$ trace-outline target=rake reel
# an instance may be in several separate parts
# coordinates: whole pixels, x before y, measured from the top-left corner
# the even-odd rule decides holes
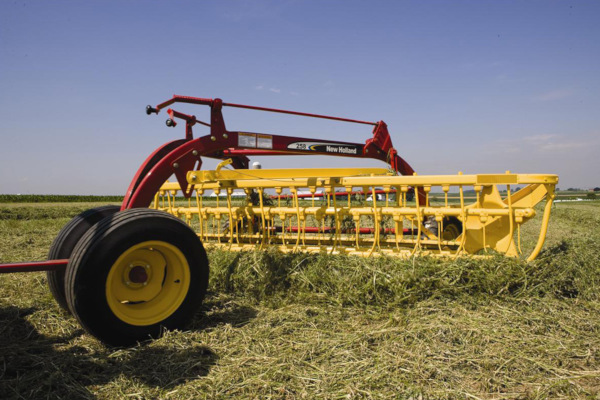
[[[538,244],[526,259],[533,260],[541,249],[549,220],[554,184],[553,176],[542,175],[494,174],[431,176],[397,176],[386,169],[374,168],[351,169],[224,170],[220,168],[214,171],[188,172],[188,183],[194,187],[190,201],[177,201],[176,194],[182,192],[177,182],[166,182],[156,195],[152,208],[164,211],[183,219],[194,229],[205,245],[217,246],[236,251],[275,246],[286,253],[294,251],[365,256],[382,255],[409,257],[416,254],[432,256],[455,257],[462,255],[490,256],[499,253],[514,257],[521,254],[521,225],[536,215],[535,205],[546,198]],[[437,205],[430,199],[438,188],[441,200]],[[528,185],[513,194],[511,187]],[[411,189],[420,194],[409,201]]]
[[[420,255],[453,258],[461,256],[486,257],[497,254],[533,260],[539,253],[545,240],[557,176],[536,174],[496,174],[419,176],[396,152],[384,121],[372,122],[230,103],[217,99],[174,96],[166,102],[146,108],[147,115],[156,114],[175,103],[183,103],[210,106],[210,122],[199,121],[195,116],[168,109],[167,126],[174,127],[185,121],[185,138],[166,143],[149,156],[136,173],[127,191],[121,207],[100,207],[79,215],[63,228],[52,245],[47,261],[0,265],[0,272],[47,271],[50,290],[60,306],[73,314],[87,331],[109,345],[127,345],[160,335],[164,328],[181,328],[189,321],[202,302],[208,283],[208,263],[204,246],[240,251],[276,247],[284,252],[408,257]],[[373,126],[372,137],[362,143],[305,138],[227,130],[222,113],[223,107],[241,108],[332,120]],[[377,159],[386,164],[386,168],[249,169],[251,156],[289,156],[293,155],[319,155]],[[524,255],[521,226],[541,212],[540,232],[533,248]],[[215,170],[200,170],[204,156],[222,160]],[[193,127],[198,124],[209,127],[209,134],[194,139]],[[535,206],[545,200],[545,205],[540,209]]]

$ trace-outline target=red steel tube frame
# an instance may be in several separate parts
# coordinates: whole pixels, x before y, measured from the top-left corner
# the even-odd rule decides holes
[[[221,159],[232,158],[234,168],[248,168],[249,162],[248,156],[265,155],[292,155],[296,154],[327,155],[376,159],[386,162],[396,171],[403,175],[411,175],[415,172],[410,165],[400,157],[394,148],[385,121],[372,122],[285,110],[229,103],[225,103],[220,99],[211,99],[174,95],[171,99],[159,104],[153,109],[149,107],[155,113],[175,103],[206,105],[210,107],[210,124],[198,121],[194,115],[190,116],[168,109],[169,117],[184,119],[186,123],[186,138],[176,146],[171,142],[161,147],[141,165],[127,192],[121,208],[124,209],[148,206],[163,183],[174,174],[181,186],[184,196],[189,197],[194,189],[187,183],[186,172],[201,167],[201,156]],[[355,123],[373,125],[372,137],[364,143],[358,143],[267,134],[230,131],[226,129],[222,111],[224,106],[287,114]],[[198,122],[210,127],[210,134],[193,140],[191,129]],[[256,141],[260,138],[267,139],[269,149],[259,148],[258,144],[250,145],[243,138],[252,140],[253,135]]]
[[[295,196],[301,199],[312,198],[322,198],[328,196],[334,196],[339,197],[351,195],[366,195],[368,196],[373,194],[373,191],[369,191],[365,192],[361,191],[353,191],[349,192],[345,191],[340,191],[329,194],[323,191],[321,192],[315,192],[314,194],[308,193],[298,193],[295,195],[290,194],[274,195],[271,197],[274,199],[280,198],[283,199],[293,199]],[[375,195],[396,194],[397,190],[390,190],[386,192],[385,190],[375,190]]]
[[[171,109],[167,110],[173,127],[175,118],[184,120],[186,124],[185,138],[172,141],[161,146],[144,161],[133,178],[125,195],[121,209],[148,207],[157,191],[168,178],[174,174],[179,182],[184,196],[189,197],[194,189],[187,183],[186,176],[187,172],[201,167],[203,156],[220,159],[232,158],[234,168],[248,168],[249,162],[248,156],[281,155],[329,155],[376,159],[386,162],[396,171],[404,175],[411,175],[415,172],[410,165],[398,155],[393,146],[386,124],[382,121],[374,122],[270,108],[228,103],[224,103],[220,98],[210,99],[175,95],[170,99],[156,106],[147,108],[147,113],[158,113],[162,109],[176,103],[183,103],[210,106],[210,124],[200,121],[193,115],[187,115]],[[227,131],[222,113],[223,106],[279,113],[368,125],[374,126],[371,137],[364,143],[358,143],[235,131]],[[66,268],[68,260],[50,260],[7,264],[0,264],[0,273],[15,272],[50,271]],[[193,139],[192,127],[197,123],[210,127],[210,134],[199,138]],[[267,139],[269,149],[259,148],[257,144],[248,146],[248,141],[240,141],[240,137],[247,139],[257,138]],[[424,198],[424,194],[419,191],[419,196]]]

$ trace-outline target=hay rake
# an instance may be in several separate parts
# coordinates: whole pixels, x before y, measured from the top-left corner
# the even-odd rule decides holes
[[[219,168],[214,171],[188,172],[188,183],[194,186],[195,195],[185,204],[177,204],[176,195],[182,190],[177,182],[166,182],[158,192],[152,207],[184,219],[188,225],[193,226],[203,243],[238,251],[267,246],[277,246],[280,250],[369,256],[382,254],[407,257],[415,254],[450,257],[465,255],[489,256],[499,253],[516,257],[521,251],[521,225],[536,215],[534,206],[547,197],[538,244],[526,259],[533,260],[542,248],[549,218],[553,185],[552,176],[505,174],[426,176],[397,176],[385,169],[338,169],[226,170]],[[437,188],[444,195],[440,205],[431,204],[430,193]],[[466,186],[474,195],[475,201],[468,203],[465,193]],[[234,192],[242,190],[244,200],[235,202]],[[409,201],[411,189],[424,194]],[[528,185],[514,194],[511,186]],[[498,188],[506,187],[503,199]],[[218,167],[233,162],[228,159]],[[309,192],[310,196],[301,196],[301,192]],[[205,197],[206,192],[212,192],[213,196]],[[206,205],[208,199],[213,205]]]
[[[454,258],[460,256],[487,257],[497,253],[532,260],[539,254],[545,240],[557,176],[536,174],[495,174],[418,176],[394,148],[386,125],[383,121],[373,122],[222,102],[218,99],[175,96],[166,102],[145,108],[148,115],[155,114],[177,102],[210,106],[210,122],[199,121],[195,116],[168,109],[167,127],[176,127],[178,120],[185,122],[185,138],[166,143],[147,158],[132,180],[121,207],[110,206],[89,210],[75,218],[61,230],[51,247],[48,261],[0,265],[0,272],[46,271],[51,291],[60,306],[74,315],[86,330],[107,344],[124,345],[160,335],[162,328],[179,328],[185,325],[202,302],[208,283],[208,261],[203,246],[213,246],[235,251],[274,247],[286,252],[408,257],[419,255]],[[223,106],[326,119],[373,126],[372,137],[362,143],[305,138],[227,130],[222,113]],[[290,155],[322,155],[377,159],[387,164],[387,168],[250,169],[250,156],[286,156]],[[545,199],[536,246],[527,255],[523,255],[521,226],[537,214],[536,205]],[[201,170],[203,156],[222,160],[215,170]],[[209,134],[194,139],[192,128],[198,124],[209,127]]]

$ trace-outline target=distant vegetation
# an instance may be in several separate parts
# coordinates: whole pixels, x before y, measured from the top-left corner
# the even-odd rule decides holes
[[[119,203],[123,201],[123,196],[115,195],[50,195],[28,194],[24,195],[16,194],[0,194],[0,203],[84,203],[95,202],[102,203],[115,202]],[[594,192],[580,189],[570,188],[566,190],[557,190],[557,197],[564,199],[575,199],[580,198],[595,199],[600,188],[593,188]],[[436,192],[431,194],[431,201],[443,201],[443,193]],[[475,198],[475,192],[472,190],[465,190],[464,195],[466,199]],[[458,193],[449,193],[447,198],[451,201],[457,201],[459,197]],[[214,200],[214,197],[207,195],[202,197],[205,200]],[[182,196],[177,196],[175,201],[182,201],[187,200]],[[511,190],[517,191],[521,188],[517,187]]]
[[[0,203],[43,203],[64,202],[68,203],[73,202],[120,202],[123,200],[123,196],[105,196],[83,195],[39,195],[31,194],[24,195],[0,194]]]

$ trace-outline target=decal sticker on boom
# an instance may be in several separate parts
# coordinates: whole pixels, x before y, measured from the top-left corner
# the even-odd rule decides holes
[[[257,146],[257,141],[256,134],[240,132],[238,132],[238,146],[241,147],[256,148]]]
[[[343,155],[362,155],[362,145],[357,145],[338,143],[308,142],[295,142],[290,144],[286,147],[291,150],[299,150],[303,151],[316,152],[333,153]]]
[[[257,134],[257,148],[264,149],[272,149],[273,147],[273,139],[271,135],[259,134]]]

